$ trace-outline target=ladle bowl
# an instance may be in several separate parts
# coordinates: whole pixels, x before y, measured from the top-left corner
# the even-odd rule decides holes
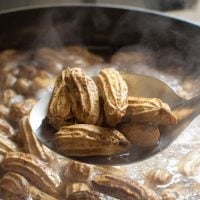
[[[187,100],[179,96],[169,85],[162,81],[152,77],[144,75],[132,74],[123,74],[123,77],[127,83],[129,90],[129,95],[131,96],[150,97],[159,98],[163,101],[169,104],[172,110],[175,114],[178,120],[177,124],[175,125],[164,127],[160,127],[161,136],[158,144],[149,148],[142,148],[134,146],[127,152],[123,154],[119,155],[108,156],[78,157],[68,157],[81,162],[93,164],[108,165],[118,165],[129,164],[147,159],[153,156],[167,148],[182,132],[191,122],[196,116],[200,114],[200,96],[194,97],[193,99]],[[40,142],[51,149],[55,151],[54,144],[54,137],[56,130],[50,127],[46,119],[47,112],[49,103],[51,96],[51,92],[46,95],[35,105],[30,114],[30,124],[33,131],[36,135]]]

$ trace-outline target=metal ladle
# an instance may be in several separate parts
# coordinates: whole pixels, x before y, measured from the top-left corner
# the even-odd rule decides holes
[[[169,104],[176,116],[179,122],[176,125],[164,127],[159,127],[160,129],[161,136],[158,144],[152,147],[148,148],[142,148],[134,146],[126,153],[120,155],[106,156],[84,157],[68,157],[81,162],[93,164],[110,165],[118,165],[129,164],[147,159],[160,152],[167,148],[182,132],[192,121],[196,116],[200,114],[200,96],[197,96],[189,100],[184,99],[177,94],[170,86],[163,82],[155,78],[143,75],[129,74],[122,74],[127,83],[129,90],[129,95],[131,96],[152,97],[159,98],[163,101]],[[51,92],[45,96],[35,105],[30,114],[30,124],[39,141],[51,149],[55,151],[54,146],[54,138],[55,130],[51,128],[45,120],[47,112],[49,102],[51,97]]]

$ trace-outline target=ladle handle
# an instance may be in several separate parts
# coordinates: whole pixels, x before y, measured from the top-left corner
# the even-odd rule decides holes
[[[187,100],[185,100],[178,105],[177,105],[173,111],[177,117],[179,121],[181,120],[185,120],[192,121],[196,116],[200,115],[200,95],[197,96],[191,99]]]
[[[200,95],[197,96],[189,100],[187,100],[187,107],[193,110],[194,114],[196,114],[196,116],[200,114]]]

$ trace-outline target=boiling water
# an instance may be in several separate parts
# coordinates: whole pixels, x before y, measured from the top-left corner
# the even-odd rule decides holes
[[[123,167],[126,169],[128,177],[130,177],[141,183],[145,183],[145,175],[149,170],[154,169],[163,168],[168,170],[173,176],[171,181],[165,185],[152,187],[159,194],[166,188],[175,188],[180,195],[176,198],[179,200],[196,200],[200,199],[200,162],[196,164],[195,170],[197,170],[193,175],[188,177],[182,175],[179,171],[177,166],[183,156],[187,155],[190,151],[198,154],[198,150],[200,146],[200,117],[197,117],[184,131],[178,139],[169,147],[165,150],[158,154],[153,157],[143,161],[125,166]],[[182,96],[186,98],[190,98],[199,92],[200,92],[200,86],[198,78],[193,78],[194,74],[185,77],[183,76],[184,72],[180,71],[180,69],[174,69],[167,71],[162,71],[147,65],[132,65],[132,63],[128,63],[125,65],[121,65],[118,70],[124,69],[125,72],[132,73],[145,74],[153,76],[166,82],[170,85]],[[92,68],[87,69],[87,73],[91,75],[96,74],[101,67],[97,66]],[[129,92],[129,94],[131,90],[135,94],[137,88],[138,88],[138,96],[142,91],[141,87],[137,87],[133,87]],[[172,100],[170,96],[162,96],[162,98],[168,98],[163,100],[171,105]],[[147,94],[148,90],[145,90],[141,96],[148,96]],[[160,93],[159,92],[158,96],[150,96],[153,97],[159,97]],[[182,160],[183,164],[187,164]]]

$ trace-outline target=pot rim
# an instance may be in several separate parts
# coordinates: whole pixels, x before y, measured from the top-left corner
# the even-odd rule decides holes
[[[150,9],[137,7],[125,5],[117,5],[101,3],[59,3],[53,3],[49,4],[35,5],[28,6],[24,6],[16,8],[13,8],[2,11],[0,11],[0,15],[12,13],[17,12],[33,10],[40,9],[53,8],[72,7],[81,7],[102,8],[106,8],[126,10],[139,12],[143,13],[150,14],[167,18],[178,21],[183,23],[187,23],[191,25],[196,25],[194,26],[200,27],[200,22],[192,21],[194,20],[187,19],[177,16],[172,16],[169,14],[164,13],[160,11],[152,10]]]

